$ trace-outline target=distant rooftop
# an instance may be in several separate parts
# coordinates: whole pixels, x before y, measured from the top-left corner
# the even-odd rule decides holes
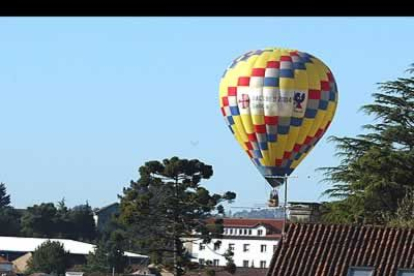
[[[49,240],[52,241],[56,241],[63,244],[65,250],[69,252],[70,254],[87,255],[95,250],[95,245],[83,242],[76,241],[67,239],[54,239],[38,238],[16,237],[6,237],[0,236],[0,251],[17,252],[32,252],[43,243]],[[138,254],[129,252],[125,252],[124,255],[128,257],[135,258],[148,258],[148,256]]]

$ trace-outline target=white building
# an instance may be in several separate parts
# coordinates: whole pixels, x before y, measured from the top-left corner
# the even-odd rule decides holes
[[[195,261],[197,261],[201,264],[205,264],[208,260],[214,266],[224,266],[226,261],[223,255],[228,249],[232,250],[234,254],[233,259],[237,267],[268,268],[275,249],[281,237],[281,230],[283,226],[283,220],[273,219],[258,219],[236,218],[223,218],[224,231],[220,246],[215,245],[217,239],[213,239],[210,244],[204,244],[200,241],[196,241],[192,242],[192,248],[188,248]]]

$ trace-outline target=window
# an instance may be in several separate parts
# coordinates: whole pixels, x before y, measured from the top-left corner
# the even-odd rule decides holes
[[[266,261],[260,261],[260,268],[266,268]]]
[[[266,252],[266,245],[261,245],[261,250],[262,254],[264,252]]]
[[[414,270],[412,269],[399,269],[397,273],[397,276],[414,276]]]
[[[219,260],[218,259],[214,259],[213,262],[213,266],[219,266]]]
[[[253,230],[249,229],[249,235],[252,235],[252,231]]]
[[[348,276],[369,276],[373,275],[374,268],[360,267],[351,267],[348,272]]]
[[[244,229],[244,235],[247,235],[247,229]]]
[[[230,229],[230,234],[233,234],[233,229]]]
[[[220,242],[215,242],[214,245],[214,250],[219,250],[221,245]]]
[[[201,243],[199,245],[199,251],[205,250],[205,244]]]
[[[243,267],[248,267],[249,265],[249,261],[248,260],[244,260],[243,263]]]
[[[232,251],[234,251],[235,247],[235,245],[233,244],[229,244],[229,249]]]
[[[258,230],[257,234],[260,236],[263,235],[263,230],[259,229],[261,230]]]
[[[206,264],[205,263],[205,259],[201,258],[199,260],[199,264],[202,265]]]
[[[250,244],[243,244],[243,252],[248,252],[249,250],[249,248]]]
[[[239,229],[239,234],[242,235],[243,230],[241,229]]]

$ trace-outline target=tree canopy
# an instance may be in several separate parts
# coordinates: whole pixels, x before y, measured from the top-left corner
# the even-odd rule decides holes
[[[6,187],[4,183],[0,183],[0,236],[14,236],[18,235],[20,227],[20,217],[18,213],[10,204],[11,202],[10,195],[7,194]]]
[[[61,243],[53,241],[46,241],[37,248],[33,253],[32,257],[28,263],[28,272],[31,273],[39,272],[44,273],[59,275],[65,274],[66,269],[69,264],[68,254]]]
[[[409,77],[401,77],[395,80],[380,83],[378,91],[372,94],[375,102],[363,106],[361,110],[374,117],[374,123],[362,126],[366,132],[355,137],[330,137],[330,140],[336,143],[337,154],[341,159],[339,166],[321,168],[325,174],[325,180],[331,185],[324,193],[336,200],[323,204],[324,220],[330,222],[353,223],[386,224],[396,217],[400,204],[406,196],[410,195],[414,187],[414,66],[408,71]]]
[[[213,167],[198,160],[190,160],[174,157],[161,161],[149,161],[139,168],[140,178],[136,181],[131,181],[130,186],[124,189],[121,199],[120,221],[128,227],[130,235],[134,243],[138,245],[142,252],[150,255],[153,261],[172,267],[176,275],[182,275],[189,264],[190,256],[184,246],[184,239],[195,235],[205,242],[210,242],[212,237],[219,236],[223,231],[221,219],[216,219],[214,225],[208,225],[206,220],[216,215],[223,214],[224,208],[220,203],[225,201],[230,202],[235,198],[235,193],[227,192],[222,195],[212,194],[199,183],[204,179],[209,179],[213,174]]]

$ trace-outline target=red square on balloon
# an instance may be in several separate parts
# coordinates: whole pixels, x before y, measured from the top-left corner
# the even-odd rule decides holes
[[[254,125],[254,128],[257,133],[266,133],[266,129],[265,125]]]
[[[265,124],[270,125],[276,125],[278,122],[278,117],[276,116],[265,116],[264,118]]]
[[[228,96],[236,96],[237,94],[237,87],[228,87]]]
[[[239,77],[238,82],[238,86],[249,86],[250,84],[250,77]]]
[[[251,134],[247,134],[249,141],[257,141],[256,135],[253,133]]]

